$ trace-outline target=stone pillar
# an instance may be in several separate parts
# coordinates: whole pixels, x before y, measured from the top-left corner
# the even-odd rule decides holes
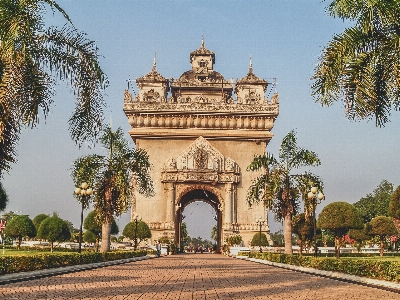
[[[225,186],[225,207],[224,211],[225,215],[224,222],[226,224],[231,224],[233,220],[232,219],[233,205],[232,200],[233,190],[232,183],[227,183]]]
[[[165,194],[166,200],[166,222],[171,222],[169,223],[174,224],[175,216],[175,188],[174,183],[165,183],[164,192],[165,190],[166,196]]]

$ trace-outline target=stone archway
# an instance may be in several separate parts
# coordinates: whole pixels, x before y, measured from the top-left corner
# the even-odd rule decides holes
[[[177,209],[175,215],[175,239],[179,248],[181,248],[182,241],[181,238],[181,225],[183,220],[182,216],[185,208],[190,204],[197,201],[201,201],[206,203],[210,205],[214,210],[216,214],[217,230],[217,238],[216,242],[217,246],[217,249],[220,249],[222,242],[222,220],[223,214],[221,202],[216,194],[209,188],[202,186],[192,186],[185,191],[178,200]]]
[[[214,71],[215,53],[205,48],[203,40],[200,48],[190,53],[191,69],[185,72],[177,79],[167,79],[157,72],[155,60],[151,72],[136,79],[138,91],[134,98],[128,90],[124,94],[124,110],[131,128],[129,132],[137,147],[146,150],[153,168],[152,173],[155,195],[152,199],[147,199],[136,192],[132,206],[132,215],[137,212],[149,226],[153,236],[151,243],[163,236],[176,241],[176,219],[180,212],[179,206],[186,206],[185,198],[197,198],[195,190],[205,190],[213,194],[218,200],[220,242],[230,235],[240,232],[245,244],[249,245],[253,235],[259,231],[255,220],[259,215],[267,219],[268,214],[262,205],[255,205],[249,208],[246,201],[247,190],[258,174],[245,170],[254,157],[265,153],[267,145],[273,136],[271,130],[279,113],[279,100],[277,92],[269,99],[265,95],[272,95],[274,85],[254,74],[251,61],[247,75],[235,82],[226,80],[219,72]],[[266,224],[262,231],[268,232],[270,227]],[[204,198],[200,201],[209,201]]]

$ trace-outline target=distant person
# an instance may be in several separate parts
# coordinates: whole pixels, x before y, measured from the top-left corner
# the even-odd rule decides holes
[[[161,245],[159,241],[158,241],[156,245],[157,257],[160,257],[161,253]]]

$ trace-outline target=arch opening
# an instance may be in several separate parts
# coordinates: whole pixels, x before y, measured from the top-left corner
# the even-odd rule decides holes
[[[199,189],[194,189],[183,194],[178,203],[178,208],[176,213],[175,224],[175,239],[180,250],[182,253],[183,249],[181,231],[181,225],[185,217],[184,212],[185,208],[189,205],[195,202],[203,202],[211,206],[215,213],[215,218],[217,229],[217,237],[216,242],[217,246],[217,250],[219,250],[221,246],[222,217],[221,204],[217,196],[212,192],[206,189],[198,188]]]

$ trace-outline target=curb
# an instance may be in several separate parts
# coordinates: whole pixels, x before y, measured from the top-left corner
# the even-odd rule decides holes
[[[76,272],[104,267],[109,266],[122,264],[149,259],[154,257],[148,256],[137,257],[125,259],[116,260],[104,262],[95,263],[69,266],[57,268],[37,270],[35,271],[24,272],[8,274],[0,275],[0,285],[2,285],[36,279],[64,274],[69,273]]]
[[[245,256],[241,257],[236,256],[237,259],[244,259],[253,262],[295,271],[308,274],[329,278],[336,280],[367,286],[398,293],[400,294],[400,284],[393,282],[363,277],[337,272],[320,270],[311,268],[273,262],[261,259],[249,258]]]

